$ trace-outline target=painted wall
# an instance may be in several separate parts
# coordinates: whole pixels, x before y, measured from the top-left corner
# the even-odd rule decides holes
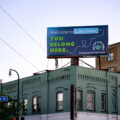
[[[76,112],[78,119],[81,118],[82,114],[80,113],[83,113],[84,117],[86,114],[91,116],[93,119],[94,115],[99,115],[103,116],[103,120],[106,114],[113,115],[113,116],[119,114],[120,116],[120,102],[119,104],[120,98],[120,74],[107,72],[85,68],[73,66],[49,72],[42,73],[39,75],[27,77],[20,80],[20,101],[22,102],[24,98],[28,98],[28,110],[26,115],[25,116],[27,120],[34,118],[34,120],[40,119],[38,118],[42,116],[45,120],[44,116],[46,116],[46,114],[49,114],[49,118],[52,120],[52,116],[57,117],[56,120],[60,120],[59,119],[56,115],[56,114],[61,116],[60,119],[61,118],[65,115],[67,120],[70,116],[69,111],[70,113],[70,87],[72,84],[76,86],[76,91],[78,90],[82,90],[82,107],[84,107],[80,110],[77,110],[77,93],[76,96]],[[18,80],[6,83],[3,84],[3,93],[7,94],[13,98],[13,99],[17,99],[17,81]],[[92,90],[95,91],[95,111],[87,111],[86,100],[86,95],[88,90]],[[41,96],[41,113],[33,114],[32,111],[32,97],[34,97],[35,96]],[[59,113],[60,112],[56,110],[56,94],[59,90],[63,92],[63,110]],[[105,112],[101,112],[101,92],[105,92],[107,96],[106,103],[106,110]],[[116,93],[116,97],[114,97],[115,92]],[[96,120],[99,118],[100,117],[96,117]],[[22,112],[21,110],[21,115],[23,115]],[[84,119],[87,120],[87,118]]]

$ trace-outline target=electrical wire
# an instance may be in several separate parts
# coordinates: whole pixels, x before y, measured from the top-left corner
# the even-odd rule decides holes
[[[46,54],[46,50],[33,38],[32,35],[25,30],[22,25],[21,25],[7,12],[0,4],[0,9],[14,22],[27,36],[33,41],[38,45],[36,46],[39,46]]]
[[[5,44],[13,51],[18,55],[21,57],[28,63],[37,70],[39,70],[39,68],[37,67],[30,61],[20,53],[14,48],[6,42],[4,42],[6,41],[0,38],[1,41]]]
[[[15,23],[23,32],[25,32],[28,37],[32,39],[30,40],[33,40],[46,54],[46,50],[33,38],[32,35],[25,30],[13,17],[2,7],[1,8],[1,4],[0,6],[1,10]],[[34,65],[27,59],[16,50],[3,40],[1,38],[0,40],[3,42],[10,48],[20,56],[26,60],[27,62],[33,66],[35,67],[33,68],[39,69]],[[80,61],[85,64],[92,68],[95,68],[82,60],[79,59],[79,61]],[[62,68],[69,64],[70,62],[61,67]],[[48,66],[47,65],[47,67],[48,67]]]

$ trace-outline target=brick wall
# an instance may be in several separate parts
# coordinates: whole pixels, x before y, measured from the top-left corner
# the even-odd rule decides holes
[[[101,57],[101,69],[104,70],[108,70],[108,68],[113,67],[114,68],[114,72],[120,72],[120,43],[112,45],[109,46],[109,53],[113,53],[114,55],[114,57],[112,61],[108,61],[108,57]],[[96,58],[96,69],[99,69],[99,60],[100,59]]]

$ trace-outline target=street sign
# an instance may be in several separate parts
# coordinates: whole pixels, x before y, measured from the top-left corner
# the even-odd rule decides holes
[[[7,102],[8,101],[8,97],[6,96],[0,96],[0,101],[4,101]]]
[[[50,58],[62,58],[79,57],[92,56],[107,55],[108,53],[108,25],[100,25],[98,26],[83,26],[65,27],[48,27],[47,32],[47,57]]]

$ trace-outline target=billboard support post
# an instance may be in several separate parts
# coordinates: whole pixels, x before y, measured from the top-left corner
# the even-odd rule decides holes
[[[79,58],[71,58],[71,66],[77,65],[78,67],[79,65]]]
[[[101,68],[101,57],[99,55],[98,59],[99,57],[99,71]]]
[[[59,68],[58,67],[58,58],[55,58],[55,69]]]

